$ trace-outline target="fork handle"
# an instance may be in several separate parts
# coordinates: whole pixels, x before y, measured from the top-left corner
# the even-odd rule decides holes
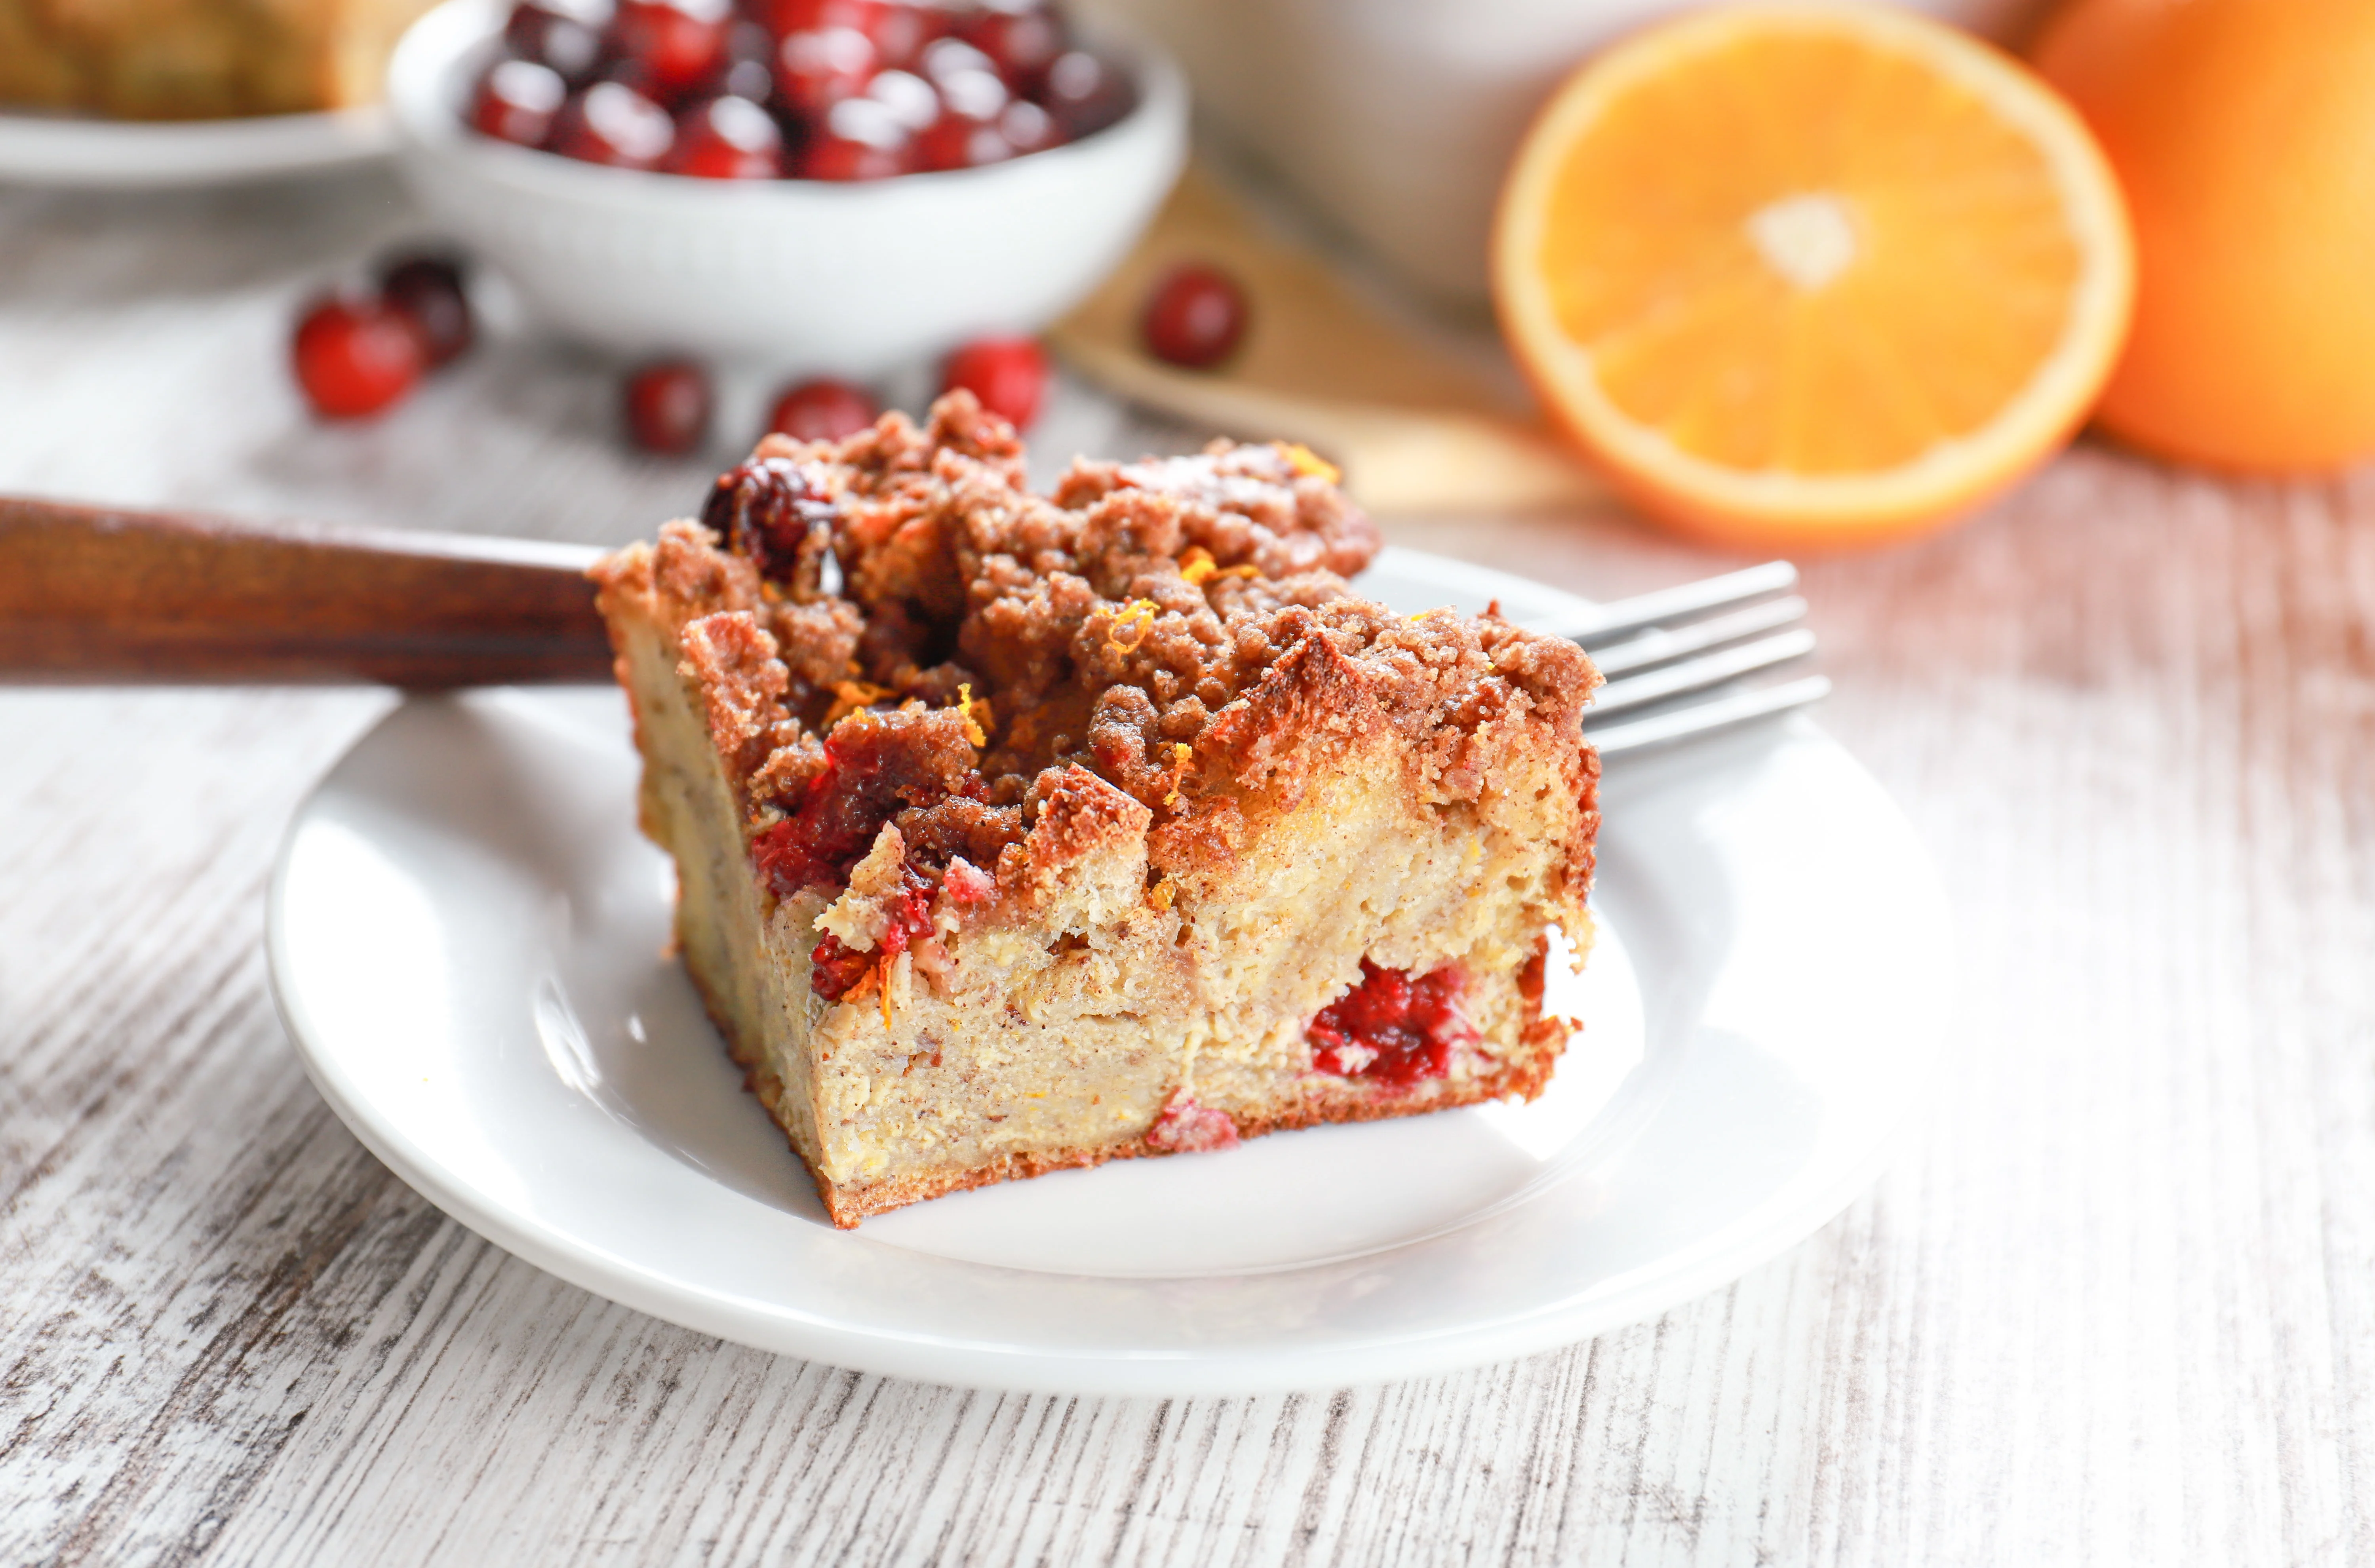
[[[589,548],[467,536],[261,525],[195,513],[131,511],[0,496],[0,681],[55,683],[376,682],[417,690],[489,684],[608,680],[612,655],[585,571],[601,553]]]

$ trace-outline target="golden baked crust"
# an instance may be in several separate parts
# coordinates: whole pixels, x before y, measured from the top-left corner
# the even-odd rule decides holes
[[[1046,498],[1027,491],[1012,431],[957,394],[920,430],[897,415],[836,446],[769,439],[715,489],[702,524],[673,523],[596,569],[646,763],[642,821],[679,863],[679,933],[688,966],[749,1079],[809,1165],[836,1222],[983,1183],[1329,1121],[1370,1119],[1541,1091],[1569,1030],[1541,1013],[1549,926],[1587,943],[1598,770],[1578,722],[1597,674],[1573,645],[1449,611],[1403,618],[1355,595],[1344,581],[1376,548],[1372,527],[1299,448],[1218,444],[1198,458],[1077,466]],[[1329,1032],[1358,1014],[1375,1037]]]
[[[169,120],[257,115],[335,109],[376,100],[388,55],[400,33],[433,0],[0,0],[0,103],[95,112],[118,118]]]

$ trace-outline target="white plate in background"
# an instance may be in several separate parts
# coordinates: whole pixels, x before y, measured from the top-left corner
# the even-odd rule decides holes
[[[60,186],[133,189],[210,185],[320,172],[387,158],[396,148],[393,124],[384,109],[376,105],[345,111],[195,121],[148,122],[18,112],[0,113],[0,182]]]
[[[1201,1395],[1333,1386],[1426,1373],[1547,1349],[1651,1315],[1733,1278],[1828,1220],[1872,1180],[1932,1066],[1949,981],[1948,928],[1937,879],[1906,820],[1867,772],[1801,717],[1611,767],[1595,901],[1603,940],[1572,1005],[1587,1021],[1542,1101],[1275,1135],[1220,1153],[1126,1162],[955,1195],[835,1231],[780,1135],[741,1085],[665,942],[671,872],[633,828],[636,762],[616,691],[507,691],[409,701],[359,743],[298,812],[273,878],[268,941],[276,996],[314,1082],[367,1146],[446,1212],[527,1260],[597,1293],[718,1337],[854,1368],[961,1385],[1086,1394]],[[1576,604],[1550,588],[1452,560],[1388,549],[1362,585],[1397,608],[1501,604],[1518,620]]]

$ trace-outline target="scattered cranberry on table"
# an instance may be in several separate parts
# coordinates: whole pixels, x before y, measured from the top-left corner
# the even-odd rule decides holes
[[[415,253],[391,257],[379,268],[377,290],[368,295],[338,295],[311,301],[301,315],[291,344],[291,364],[299,387],[315,412],[325,419],[354,419],[380,413],[403,398],[426,371],[441,367],[466,352],[475,339],[475,326],[459,263],[442,253]]]
[[[786,390],[775,404],[769,418],[769,430],[805,442],[840,440],[873,424],[880,410],[868,392],[846,382],[818,378]]]
[[[969,7],[901,0],[516,0],[502,34],[507,53],[479,78],[468,118],[482,135],[583,160],[704,178],[868,181],[915,171],[973,168],[1049,148],[1105,128],[1128,112],[1135,95],[1122,73],[1074,44],[1063,16],[1048,0],[978,0]]]
[[[331,419],[354,419],[378,413],[405,396],[425,368],[421,339],[411,323],[396,310],[378,299],[353,300],[334,298],[314,302],[301,318],[292,345],[292,366],[301,389],[317,413]]]
[[[663,455],[682,455],[696,450],[707,432],[714,399],[708,376],[699,365],[680,360],[662,360],[645,364],[630,373],[623,386],[623,419],[631,440],[643,450]]]
[[[1049,366],[1044,351],[1035,340],[1028,337],[995,337],[976,340],[957,349],[945,363],[941,391],[962,388],[972,392],[983,407],[1020,430],[1028,427],[1036,417],[1049,376]]]
[[[1244,293],[1229,277],[1211,266],[1193,264],[1176,267],[1160,281],[1149,298],[1140,323],[1142,344],[1153,357],[1189,369],[1207,370],[1225,360],[1238,348],[1247,324],[1248,310]]]
[[[440,368],[465,353],[475,339],[475,324],[465,290],[462,265],[448,256],[421,254],[400,257],[384,266],[380,277],[380,296],[384,302],[408,321],[419,340],[426,368]]]

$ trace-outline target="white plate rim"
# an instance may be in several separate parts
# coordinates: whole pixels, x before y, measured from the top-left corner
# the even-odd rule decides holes
[[[375,104],[337,111],[191,121],[114,121],[84,115],[0,112],[0,181],[34,185],[124,190],[158,189],[230,183],[328,171],[388,159],[397,145],[394,122],[384,106]]]
[[[1383,1335],[1354,1350],[1284,1361],[1260,1354],[1215,1355],[1155,1345],[1121,1354],[1037,1350],[987,1354],[961,1336],[892,1331],[826,1319],[793,1302],[731,1300],[692,1291],[663,1271],[524,1218],[427,1158],[360,1089],[322,1034],[292,983],[287,891],[292,858],[312,808],[337,780],[336,767],[293,816],[271,873],[266,932],[271,994],[307,1074],[334,1110],[373,1154],[448,1215],[521,1258],[593,1293],[720,1338],[859,1370],[958,1385],[1069,1394],[1178,1397],[1324,1388],[1424,1375],[1546,1350],[1652,1316],[1728,1282],[1802,1241],[1848,1206],[1886,1166],[1935,1067],[1953,968],[1943,890],[1924,858],[1909,894],[1919,905],[1909,917],[1934,929],[1932,1016],[1908,1021],[1908,1087],[1886,1126],[1875,1129],[1861,1157],[1819,1185],[1791,1194],[1788,1203],[1744,1214],[1691,1247],[1666,1256],[1625,1285],[1589,1300],[1407,1335]],[[1380,558],[1437,582],[1549,609],[1582,600],[1488,568],[1405,549]],[[1867,780],[1869,776],[1808,719],[1797,715],[1766,731],[1822,747]]]

